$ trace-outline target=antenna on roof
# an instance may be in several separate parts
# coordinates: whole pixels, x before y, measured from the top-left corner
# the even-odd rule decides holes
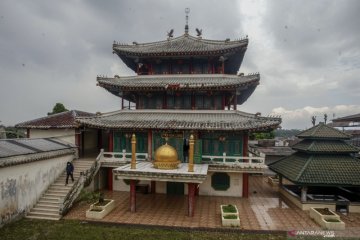
[[[188,15],[190,12],[190,8],[185,8],[186,18],[185,33],[185,35],[188,35],[189,30],[188,21],[188,17],[189,19]]]

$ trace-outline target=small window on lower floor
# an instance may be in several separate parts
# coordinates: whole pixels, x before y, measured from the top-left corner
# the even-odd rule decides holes
[[[212,188],[218,191],[226,191],[230,186],[230,176],[226,173],[222,173],[216,172],[218,173],[214,173],[211,177],[211,184]]]

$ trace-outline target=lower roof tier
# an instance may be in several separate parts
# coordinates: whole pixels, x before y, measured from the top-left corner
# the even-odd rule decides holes
[[[279,160],[269,165],[270,169],[278,174],[283,176],[294,183],[299,185],[318,186],[360,186],[360,180],[359,176],[360,168],[360,163],[359,159],[354,158],[348,154],[336,155],[332,154],[324,155],[300,153],[298,151],[297,153]]]
[[[110,129],[144,129],[179,130],[199,130],[222,131],[265,131],[277,128],[281,122],[281,118],[277,117],[263,117],[239,111],[213,110],[121,110],[119,111],[103,114],[92,117],[85,117],[77,118],[77,122],[82,125],[93,128]]]

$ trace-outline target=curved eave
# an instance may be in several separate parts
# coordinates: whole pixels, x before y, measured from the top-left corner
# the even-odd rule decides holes
[[[210,111],[204,110],[189,110],[185,111],[169,110],[122,110],[109,115],[99,116],[92,118],[78,118],[77,122],[82,125],[93,128],[108,129],[115,129],[162,130],[185,130],[216,131],[246,131],[250,132],[267,131],[277,128],[281,122],[281,118],[265,117],[257,117],[254,115],[245,113],[238,111],[234,111],[214,110]],[[220,120],[213,118],[220,115]]]
[[[175,91],[202,90],[212,90],[227,89],[225,90],[240,88],[247,88],[251,86],[255,87],[259,84],[260,78],[260,74],[251,75],[243,77],[235,76],[226,77],[228,75],[183,75],[180,74],[176,75],[154,75],[138,76],[119,78],[106,78],[98,77],[97,79],[98,85],[108,90],[115,89],[121,91],[161,91],[166,90],[173,85],[179,85],[171,88]],[[142,80],[146,80],[146,77],[151,78],[147,82],[139,83]],[[209,79],[209,83],[203,80]],[[223,80],[228,80],[232,82],[226,82]],[[170,80],[174,78],[174,82]]]

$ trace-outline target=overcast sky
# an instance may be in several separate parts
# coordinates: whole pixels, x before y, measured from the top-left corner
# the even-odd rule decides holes
[[[105,112],[119,109],[121,100],[104,89],[96,86],[96,75],[112,76],[116,74],[124,76],[133,74],[112,51],[113,40],[124,43],[156,41],[166,39],[166,32],[173,28],[175,37],[184,34],[185,15],[184,8],[190,7],[189,22],[191,35],[195,35],[195,28],[203,28],[203,38],[220,40],[228,38],[234,39],[249,35],[249,45],[240,71],[245,73],[260,72],[261,76],[260,84],[250,98],[238,109],[252,113],[261,112],[263,116],[273,114],[282,116],[283,120],[282,127],[303,129],[311,126],[311,116],[316,115],[318,120],[322,120],[324,112],[331,118],[360,113],[360,1],[295,1],[234,1],[197,0],[192,1],[160,0],[148,1],[133,0],[87,1],[83,0],[63,1],[35,0],[0,0],[0,118],[1,124],[10,125],[44,116],[50,111],[56,102],[62,102],[67,108],[93,112]]]

